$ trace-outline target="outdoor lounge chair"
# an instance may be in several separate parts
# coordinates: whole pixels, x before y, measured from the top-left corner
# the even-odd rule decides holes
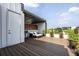
[[[31,34],[35,37],[39,37],[43,36],[43,34],[36,32],[34,32]]]

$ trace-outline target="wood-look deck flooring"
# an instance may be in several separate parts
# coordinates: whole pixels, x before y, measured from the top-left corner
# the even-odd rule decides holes
[[[40,38],[32,38],[30,39],[25,39],[27,40],[23,43],[18,44],[13,46],[11,46],[4,48],[0,49],[0,56],[68,56],[69,54],[66,48],[64,48],[64,45],[60,44],[62,45],[58,44],[52,43],[55,42],[53,41],[58,39],[53,39],[48,38],[50,39]]]

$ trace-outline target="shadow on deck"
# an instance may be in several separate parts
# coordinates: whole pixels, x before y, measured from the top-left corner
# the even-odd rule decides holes
[[[67,49],[63,47],[65,46],[61,45],[60,45],[52,43],[46,42],[36,39],[32,39],[34,38],[26,40],[26,42],[12,46],[6,47],[7,48],[2,48],[0,51],[0,55],[3,56],[68,56],[69,55]]]

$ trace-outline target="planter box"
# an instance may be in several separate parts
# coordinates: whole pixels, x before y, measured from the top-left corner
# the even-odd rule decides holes
[[[69,46],[71,49],[75,49],[76,47],[76,42],[71,40],[69,40]]]
[[[46,37],[50,37],[52,36],[48,33],[47,32]]]
[[[62,33],[59,34],[60,38],[64,38],[64,34]]]
[[[64,39],[69,39],[69,36],[65,34],[63,36]]]
[[[56,38],[59,38],[60,37],[59,34],[54,34],[55,39]]]
[[[79,56],[79,50],[75,52],[76,56]]]

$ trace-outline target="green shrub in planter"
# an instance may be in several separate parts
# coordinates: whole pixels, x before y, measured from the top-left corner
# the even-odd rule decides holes
[[[77,34],[78,34],[78,28],[76,28],[75,30],[74,28],[74,33]]]
[[[79,41],[77,41],[75,52],[76,55],[79,56]]]
[[[50,34],[52,38],[54,35],[53,29],[51,29]]]
[[[54,29],[54,31],[55,34],[59,34],[63,31],[62,30],[61,28],[58,28]]]
[[[69,47],[73,49],[75,49],[76,45],[76,41],[70,40],[69,41]]]
[[[47,29],[47,33],[50,33],[50,31],[51,30]]]
[[[53,30],[55,31],[54,32],[55,34],[59,34],[60,38],[63,38],[63,32],[62,28],[57,28]]]
[[[76,49],[76,45],[79,45],[77,43],[79,40],[79,36],[76,32],[76,30],[68,29],[63,31],[69,35],[69,46],[74,49]],[[79,47],[78,46],[78,48],[79,48]],[[77,50],[78,50],[78,49],[77,48]]]
[[[69,34],[69,39],[70,47],[74,49],[76,48],[77,43],[79,40],[79,35],[77,34]]]
[[[79,41],[79,35],[77,34],[69,34],[69,36],[70,40],[75,41]]]
[[[63,32],[60,33],[60,38],[63,38]]]
[[[70,35],[72,34],[76,34],[74,32],[74,30],[68,29],[66,30],[64,30],[64,32]]]

